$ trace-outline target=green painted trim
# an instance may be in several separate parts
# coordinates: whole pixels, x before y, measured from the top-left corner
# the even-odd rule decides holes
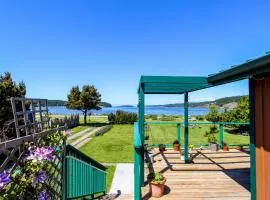
[[[254,88],[255,84],[253,79],[249,79],[249,91],[250,117],[250,184],[251,196],[251,200],[256,200],[256,141],[255,122],[255,99]]]
[[[176,137],[180,144],[181,140],[181,125],[179,122],[177,125],[177,137]]]
[[[229,69],[213,75],[211,75],[207,78],[208,82],[213,84],[215,85],[219,85],[228,83],[248,78],[251,74],[252,76],[256,75],[269,72],[270,59],[270,55],[268,54],[255,59],[253,59],[249,61],[231,68]]]
[[[219,124],[228,125],[248,125],[251,123],[247,122],[197,122],[189,121],[188,124],[191,125],[198,125],[196,124],[201,125],[199,124],[204,125],[221,125]],[[151,122],[145,122],[145,124],[150,124],[148,125],[155,124],[161,124],[159,125],[165,124],[169,124],[173,125],[175,124],[179,124],[183,125],[185,123],[183,122],[178,122],[174,121],[176,122],[159,121],[155,121]]]
[[[251,145],[249,144],[226,144],[230,147],[234,147],[239,146],[248,147]],[[204,147],[208,147],[208,144],[192,144],[196,147],[200,147],[200,146]],[[165,148],[172,148],[173,146],[173,144],[163,144],[167,147]],[[159,147],[159,144],[150,144],[147,146],[154,147]]]
[[[137,145],[138,141],[141,144],[141,139],[139,131],[139,127],[138,123],[135,123],[134,126],[134,139],[135,137],[134,144],[134,199],[136,200],[140,200],[141,196],[141,177],[140,179],[141,173],[140,174],[141,169],[140,165],[141,155],[140,150],[142,145]],[[137,149],[136,147],[137,146]]]
[[[140,161],[140,180],[141,186],[144,186],[144,127],[145,123],[144,125],[145,106],[145,101],[144,88],[141,86],[139,94],[139,132],[141,139],[142,147],[141,145],[140,152],[141,156]]]
[[[223,140],[224,130],[224,126],[225,125],[221,124],[219,126],[219,148],[222,149],[223,147]]]
[[[184,97],[184,126],[185,124],[184,129],[184,155],[185,163],[188,163],[189,159],[188,152],[189,138],[188,134],[189,136],[189,130],[188,113],[188,94],[189,93],[185,92]]]

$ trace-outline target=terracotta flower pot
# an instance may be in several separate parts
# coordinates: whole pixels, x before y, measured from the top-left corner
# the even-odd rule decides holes
[[[223,151],[229,151],[229,147],[227,146],[223,146]]]
[[[166,180],[165,179],[162,183],[158,184],[156,184],[152,182],[149,183],[150,192],[153,198],[154,197],[158,198],[162,196],[163,196],[164,192],[164,188]]]
[[[173,144],[173,148],[175,151],[179,151],[180,149],[180,144]]]

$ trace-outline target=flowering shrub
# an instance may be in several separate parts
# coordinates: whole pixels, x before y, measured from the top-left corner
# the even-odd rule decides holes
[[[61,162],[57,156],[63,152],[63,140],[66,140],[67,136],[72,133],[69,131],[59,132],[61,131],[43,138],[41,138],[36,142],[40,145],[36,145],[33,143],[26,143],[25,146],[29,147],[21,154],[21,158],[15,170],[11,173],[6,172],[0,173],[0,189],[1,195],[6,199],[30,199],[47,200],[52,199],[53,193],[52,186],[50,186],[50,181],[60,180],[56,177],[54,168],[58,168],[62,167],[58,164],[61,163]],[[54,162],[58,160],[58,163]]]

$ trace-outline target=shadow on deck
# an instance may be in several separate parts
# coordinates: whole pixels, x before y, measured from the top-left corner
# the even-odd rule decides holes
[[[250,176],[249,172],[250,166],[250,161],[249,152],[236,150],[237,149],[231,149],[227,152],[220,151],[216,152],[212,152],[208,150],[193,150],[192,155],[192,160],[190,164],[185,164],[180,158],[180,153],[176,151],[170,150],[160,153],[157,149],[153,149],[152,152],[154,159],[154,163],[148,165],[145,171],[146,176],[150,172],[159,172],[163,174],[167,180],[165,190],[165,195],[160,199],[186,199],[184,200],[193,199],[238,199],[250,199]],[[148,185],[142,189],[142,196],[144,200],[151,199],[151,195],[149,193]]]

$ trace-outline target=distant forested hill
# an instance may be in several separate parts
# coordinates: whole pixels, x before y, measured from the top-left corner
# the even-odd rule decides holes
[[[61,100],[48,100],[48,106],[65,106],[66,102],[67,101]],[[113,106],[109,103],[105,102],[101,102],[100,105],[102,107],[111,107]]]
[[[244,96],[231,96],[233,97],[228,97],[217,99],[213,101],[196,102],[190,102],[189,105],[191,107],[207,107],[210,105],[208,104],[214,103],[219,106],[221,107],[226,104],[236,102],[236,103]],[[175,104],[169,104],[163,105],[159,105],[157,106],[174,107],[182,107],[185,105],[182,103],[177,103]]]
[[[48,106],[65,106],[66,102],[67,101],[61,100],[48,100]]]

